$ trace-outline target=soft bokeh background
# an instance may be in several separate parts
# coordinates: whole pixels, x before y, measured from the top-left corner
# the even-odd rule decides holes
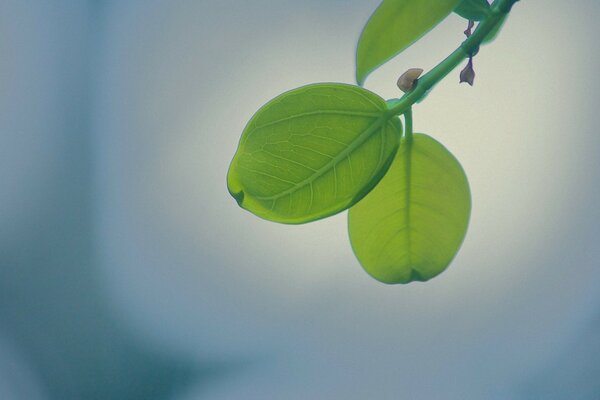
[[[262,104],[282,92],[304,84],[325,81],[353,82],[355,42],[362,27],[379,0],[180,1],[0,0],[0,358],[0,399],[600,399],[600,156],[600,89],[599,2],[525,0],[517,4],[499,39],[475,58],[476,86],[458,85],[458,70],[442,83],[415,110],[415,129],[440,139],[462,162],[472,185],[474,207],[468,237],[450,269],[425,285],[386,286],[368,278],[354,258],[347,239],[345,214],[305,226],[284,226],[263,221],[238,208],[226,191],[225,174],[245,123]],[[397,97],[396,78],[409,67],[431,68],[463,39],[464,21],[453,15],[425,39],[370,77],[366,86],[386,98]]]

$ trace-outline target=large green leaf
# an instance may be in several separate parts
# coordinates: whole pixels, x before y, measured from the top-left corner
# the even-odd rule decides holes
[[[357,50],[357,61],[356,80],[362,86],[368,74],[404,50],[420,38],[444,19],[454,10],[461,0],[384,0],[369,19],[359,39]]]
[[[384,100],[371,92],[356,86],[341,84],[315,84],[299,88],[278,96],[260,109],[246,126],[228,173],[228,189],[240,206],[263,218],[277,222],[295,224],[308,222],[329,216],[344,210],[353,205],[368,193],[384,175],[392,161],[399,145],[402,129],[399,119],[386,113],[387,108]]]
[[[487,0],[463,0],[456,8],[454,11],[459,15],[469,20],[474,21],[480,21],[484,19],[490,15],[491,8]]]
[[[402,141],[400,148],[390,169],[375,189],[349,211],[349,235],[354,252],[365,270],[376,279],[385,283],[407,283],[413,281],[425,281],[439,274],[447,267],[458,251],[466,233],[470,214],[471,205],[469,185],[461,165],[440,143],[423,134],[415,134],[411,142]]]

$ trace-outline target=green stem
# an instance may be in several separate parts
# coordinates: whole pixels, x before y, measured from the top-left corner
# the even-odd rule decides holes
[[[495,0],[491,7],[490,16],[480,23],[471,36],[464,41],[458,48],[445,59],[418,80],[414,88],[403,96],[393,107],[388,110],[388,115],[400,115],[405,113],[414,104],[419,101],[440,81],[466,59],[477,52],[482,42],[487,36],[492,31],[501,23],[505,15],[509,13],[512,7],[518,0]]]
[[[404,113],[405,128],[404,137],[407,142],[411,142],[412,141],[413,133],[413,125],[412,112],[412,108],[408,108]]]

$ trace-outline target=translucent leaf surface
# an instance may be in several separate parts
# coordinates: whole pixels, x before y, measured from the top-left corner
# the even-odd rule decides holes
[[[443,20],[454,10],[461,0],[384,0],[369,19],[359,39],[357,50],[357,61],[356,80],[362,86],[368,74],[404,50]]]
[[[440,143],[423,134],[415,134],[411,144],[403,141],[392,165],[385,176],[373,191],[349,211],[349,235],[354,252],[365,270],[376,279],[385,283],[407,283],[413,281],[425,281],[439,274],[447,267],[458,251],[466,233],[471,209],[470,191],[467,179],[461,165]]]
[[[356,86],[340,84],[316,84],[302,87],[280,95],[261,108],[246,126],[228,173],[228,189],[240,206],[263,218],[277,222],[295,224],[308,222],[332,215],[348,208],[365,196],[384,175],[392,161],[399,145],[402,128],[397,116],[392,118],[384,114],[387,109],[385,101],[371,92]]]
[[[490,11],[490,6],[487,0],[463,0],[456,8],[454,11],[459,15],[464,18],[468,20],[475,21],[480,21],[484,19],[489,15]]]

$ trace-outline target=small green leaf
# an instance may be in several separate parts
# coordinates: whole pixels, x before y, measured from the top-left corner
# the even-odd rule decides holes
[[[356,79],[359,85],[363,84],[367,76],[374,70],[401,52],[419,39],[444,19],[454,10],[461,0],[384,0],[370,18],[363,30],[358,43],[357,52],[357,64]]]
[[[354,252],[365,270],[376,279],[385,283],[407,283],[413,281],[425,281],[439,274],[447,267],[458,251],[466,233],[471,209],[470,191],[467,179],[461,166],[451,153],[431,137],[416,133],[410,143],[403,139],[395,160],[385,176],[372,192],[349,210],[349,235]]]
[[[356,86],[341,84],[315,84],[302,87],[280,95],[261,108],[246,126],[228,173],[228,189],[240,206],[262,218],[281,223],[298,224],[313,221],[335,214],[348,208],[365,196],[381,179],[389,167],[399,146],[402,128],[398,117],[389,117],[385,101],[371,92]]]
[[[487,0],[464,0],[455,8],[454,12],[466,19],[472,21],[481,21],[489,16],[491,8]]]

